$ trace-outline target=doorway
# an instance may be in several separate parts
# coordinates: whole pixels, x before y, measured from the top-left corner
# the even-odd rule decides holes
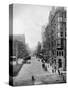
[[[59,59],[58,62],[58,67],[61,68],[62,66],[62,59]]]

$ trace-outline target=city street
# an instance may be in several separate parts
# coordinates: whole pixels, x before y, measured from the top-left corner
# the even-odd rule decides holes
[[[14,86],[31,85],[47,84],[64,83],[66,83],[66,12],[66,7],[45,6],[33,5],[21,5],[15,4],[13,8],[13,5],[9,5],[10,17],[10,23],[9,25],[12,26],[11,24],[13,24],[13,27],[11,28],[10,26],[10,30],[11,32],[13,28],[13,33],[9,33],[9,84]],[[12,18],[13,16],[13,20]]]
[[[13,81],[15,86],[18,85],[27,85],[40,84],[44,84],[47,83],[45,84],[52,83],[62,82],[62,78],[61,77],[60,78],[58,74],[54,74],[48,71],[45,71],[42,67],[42,63],[40,59],[35,57],[32,57],[30,61],[32,63],[28,64],[27,63],[23,65],[20,71],[16,77],[14,77],[14,81]],[[33,82],[32,77],[33,76],[35,80]],[[51,67],[50,66],[50,68],[51,68]]]

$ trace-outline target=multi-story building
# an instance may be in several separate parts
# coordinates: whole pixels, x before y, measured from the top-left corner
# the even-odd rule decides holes
[[[45,30],[46,32],[45,31],[46,35],[46,42],[47,46],[49,49],[48,50],[50,58],[49,60],[50,62],[54,67],[54,68],[58,69],[57,70],[61,68],[63,70],[67,69],[66,68],[66,12],[65,8],[61,7],[57,7],[59,8],[53,8],[53,9],[50,13],[49,20],[49,24],[47,26]]]
[[[51,45],[52,47],[51,48],[53,60],[54,66],[55,64],[57,69],[62,68],[62,70],[64,70],[66,65],[65,66],[66,62],[66,10],[63,8],[56,8],[55,12],[54,13],[53,15],[52,13],[52,17],[50,22],[51,24]]]

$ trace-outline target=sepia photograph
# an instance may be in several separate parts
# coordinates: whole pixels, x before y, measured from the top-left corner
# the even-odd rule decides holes
[[[66,65],[67,67],[66,60],[66,54],[66,34],[67,30],[66,26],[67,20],[67,14],[66,7],[54,6],[39,5],[25,4],[10,4],[9,7],[9,85],[14,86],[21,86],[36,85],[49,84],[53,84],[66,83]]]

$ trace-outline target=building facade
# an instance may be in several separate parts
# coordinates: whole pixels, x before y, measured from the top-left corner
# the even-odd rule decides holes
[[[46,38],[46,42],[47,46],[49,49],[48,48],[49,55],[49,59],[50,65],[51,63],[54,69],[55,67],[58,71],[58,69],[65,70],[66,68],[66,12],[65,8],[61,7],[57,7],[59,8],[53,8],[51,12],[50,13],[49,19],[49,23],[46,28],[45,30],[46,32],[45,31],[46,35],[45,34]]]

